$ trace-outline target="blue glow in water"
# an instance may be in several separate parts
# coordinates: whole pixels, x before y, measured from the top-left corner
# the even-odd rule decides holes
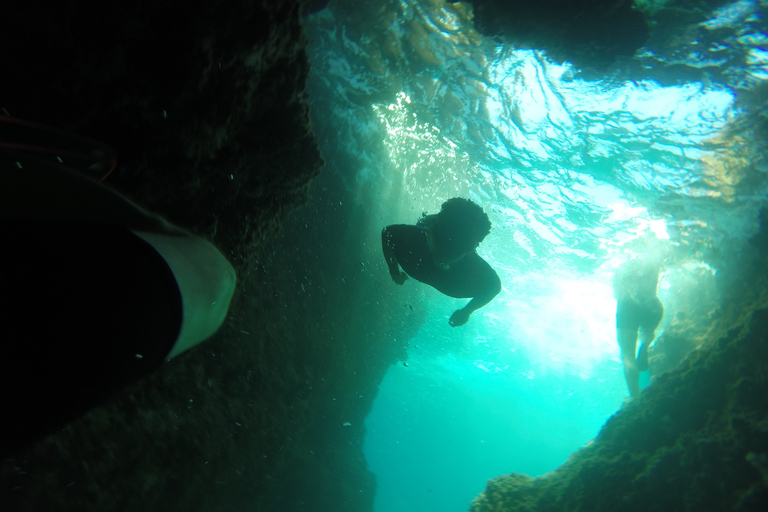
[[[509,292],[475,314],[465,327],[454,329],[447,325],[447,317],[461,302],[435,295],[427,301],[432,314],[417,337],[412,340],[406,365],[392,366],[382,383],[375,405],[367,420],[366,455],[371,470],[377,475],[376,511],[461,510],[482,490],[487,479],[506,473],[521,472],[536,476],[555,469],[574,451],[595,437],[606,418],[619,408],[626,394],[612,336],[612,307],[609,288],[596,286],[582,294],[583,304],[572,294],[579,286],[539,277],[526,285],[540,287],[536,303],[523,304]]]

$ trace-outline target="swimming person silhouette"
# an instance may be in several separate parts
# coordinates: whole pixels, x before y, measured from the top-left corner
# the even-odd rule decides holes
[[[460,326],[465,324],[473,312],[489,303],[501,291],[501,282],[493,268],[474,251],[490,231],[491,223],[481,207],[467,199],[453,198],[443,202],[440,213],[432,215],[423,215],[416,225],[389,225],[382,230],[382,250],[392,278],[397,284],[403,284],[409,276],[432,287],[451,297],[472,299],[465,307],[454,312],[449,319],[450,326]]]
[[[614,274],[614,294],[617,301],[616,323],[617,335],[625,376],[631,397],[640,395],[639,372],[649,370],[648,349],[655,339],[655,331],[663,315],[663,307],[657,296],[657,286],[659,275],[660,264],[645,259],[632,259],[619,267]],[[638,352],[636,345],[639,333],[641,345]]]

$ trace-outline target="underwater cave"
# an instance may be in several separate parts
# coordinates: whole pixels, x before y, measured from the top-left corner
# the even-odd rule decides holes
[[[492,1],[401,0],[397,1],[165,2],[152,7],[120,2],[109,8],[87,0],[41,13],[17,1],[8,10],[17,23],[3,37],[4,84],[0,88],[2,114],[79,133],[114,147],[120,164],[104,183],[217,245],[237,271],[238,285],[227,319],[216,335],[43,439],[13,451],[2,461],[2,510],[218,510],[357,512],[607,510],[763,510],[768,499],[768,394],[766,230],[768,103],[768,3],[757,0]],[[381,245],[381,229],[391,224],[414,224],[453,196],[471,199],[487,213],[493,227],[476,251],[500,276],[503,291],[459,328],[448,324],[452,312],[465,304],[411,278],[398,287],[389,276]],[[664,309],[638,396],[630,400],[617,342],[613,275],[623,262],[648,254],[662,261],[657,293]]]

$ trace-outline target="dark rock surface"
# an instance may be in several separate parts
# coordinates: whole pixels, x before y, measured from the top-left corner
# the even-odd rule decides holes
[[[64,4],[11,2],[4,7],[6,19],[14,20],[0,36],[0,58],[6,79],[0,86],[1,105],[10,116],[63,129],[99,140],[115,148],[121,168],[108,182],[179,224],[210,236],[223,245],[238,244],[238,258],[244,257],[245,249],[274,233],[280,218],[293,207],[306,201],[308,181],[319,172],[322,163],[310,128],[303,90],[308,68],[304,48],[306,43],[299,20],[300,7],[297,1],[254,2],[100,2],[81,0]]]
[[[543,0],[534,2],[518,0],[507,1],[489,0],[472,0],[477,28],[485,35],[501,36],[519,48],[545,49],[551,59],[558,61],[569,61],[580,67],[603,69],[611,65],[618,56],[630,56],[645,43],[649,34],[648,22],[644,14],[635,8],[633,0]]]

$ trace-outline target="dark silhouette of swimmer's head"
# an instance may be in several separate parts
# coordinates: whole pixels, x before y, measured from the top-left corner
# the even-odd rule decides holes
[[[438,250],[446,256],[456,256],[468,253],[474,250],[490,231],[491,223],[487,215],[480,206],[467,199],[459,198],[453,198],[444,202],[441,207],[441,211],[436,215],[431,228]]]

